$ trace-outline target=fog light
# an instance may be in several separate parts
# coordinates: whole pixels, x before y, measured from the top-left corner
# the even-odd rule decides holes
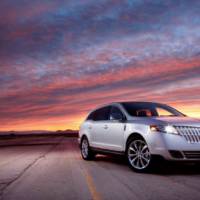
[[[174,150],[170,150],[169,152],[173,158],[182,159],[183,159],[183,156],[181,152],[179,151]]]

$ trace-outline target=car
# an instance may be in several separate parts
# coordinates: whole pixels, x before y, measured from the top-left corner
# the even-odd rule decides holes
[[[89,113],[87,117],[80,127],[78,140],[80,145],[82,158],[85,160],[90,160],[94,158],[96,154],[103,154],[107,153],[125,155],[131,168],[137,172],[143,172],[151,170],[152,168],[158,160],[157,158],[164,158],[164,160],[183,161],[194,161],[192,162],[200,161],[200,120],[186,116],[177,110],[165,104],[150,102],[115,102],[97,108]]]

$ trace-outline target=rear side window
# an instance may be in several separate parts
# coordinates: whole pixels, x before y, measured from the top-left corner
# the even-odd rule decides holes
[[[110,107],[111,106],[106,106],[108,107],[104,107],[97,110],[93,112],[88,116],[87,120],[91,120],[98,121],[108,120],[109,119]]]
[[[90,113],[86,120],[93,120],[93,117],[95,112],[91,112],[93,113]]]

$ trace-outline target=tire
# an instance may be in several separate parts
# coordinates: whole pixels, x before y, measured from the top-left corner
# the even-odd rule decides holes
[[[143,172],[147,172],[151,170],[154,163],[153,158],[145,141],[141,138],[134,139],[134,138],[128,142],[126,154],[129,165],[134,171],[142,173]]]
[[[194,166],[199,169],[200,167],[200,161],[196,161],[195,163],[194,161]]]
[[[90,160],[94,159],[95,155],[95,154],[91,149],[89,145],[89,141],[88,141],[87,137],[83,137],[83,139],[81,141],[81,147],[80,145],[81,149],[81,154],[83,159],[86,160]]]

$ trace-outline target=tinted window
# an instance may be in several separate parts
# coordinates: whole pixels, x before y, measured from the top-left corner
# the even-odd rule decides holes
[[[122,119],[124,115],[123,114],[119,108],[115,106],[112,106],[110,113],[110,120],[115,120],[116,118],[120,118],[121,116],[121,120]]]
[[[92,115],[87,118],[89,118],[95,121],[109,120],[108,119],[109,117],[110,107],[105,107],[101,108],[97,110],[90,114]]]
[[[93,117],[95,112],[91,112],[93,113],[90,113],[86,120],[93,120]]]
[[[153,103],[147,102],[146,103],[140,102],[136,103],[136,102],[131,103],[127,102],[129,103],[122,103],[122,104],[127,112],[132,116],[141,117],[155,117],[161,116],[159,117],[166,116],[184,116],[184,115],[175,109],[166,105],[162,104]],[[162,110],[162,113],[158,111]]]

